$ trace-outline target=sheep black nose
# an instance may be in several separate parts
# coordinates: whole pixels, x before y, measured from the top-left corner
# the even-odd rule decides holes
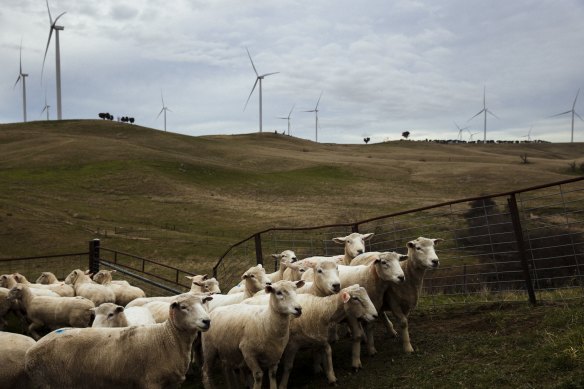
[[[375,321],[378,317],[378,315],[372,315],[372,316]]]
[[[364,252],[364,250],[363,249],[359,249],[358,251],[357,249],[358,254],[363,254]]]
[[[335,292],[339,292],[340,290],[340,284],[337,283],[332,285],[333,289]]]
[[[266,282],[266,285],[272,285],[272,283],[270,282]]]
[[[439,260],[435,259],[436,260],[432,260],[432,263],[433,267],[437,267],[439,264]]]
[[[295,309],[297,316],[300,316],[302,313],[302,308],[300,307],[299,307],[295,308]]]
[[[202,320],[202,321],[204,325],[204,326],[208,328],[210,326],[211,320],[209,319],[206,319]]]
[[[405,280],[405,276],[401,275],[397,277],[400,282],[404,282]]]

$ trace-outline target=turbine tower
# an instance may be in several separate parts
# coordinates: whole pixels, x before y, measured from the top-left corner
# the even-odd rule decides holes
[[[315,114],[315,141],[318,142],[318,111],[319,113],[318,106],[320,101],[323,93],[321,90],[321,93],[317,101],[315,108],[313,110],[303,111],[306,112],[314,112]]]
[[[484,87],[483,104],[483,109],[476,114],[471,118],[470,117],[469,121],[471,120],[482,113],[484,114],[484,141],[486,144],[487,137],[486,139],[487,123],[487,113],[491,114],[493,116],[498,119],[500,119],[486,107],[486,86]]]
[[[57,119],[62,120],[61,88],[61,80],[60,57],[59,31],[64,30],[64,27],[56,24],[59,18],[67,12],[64,12],[59,15],[53,21],[50,11],[48,0],[46,0],[47,8],[50,22],[50,26],[49,35],[45,52],[43,62],[41,74],[41,83],[42,79],[44,70],[44,66],[51,38],[53,31],[55,31],[56,64],[56,83],[57,105]]]
[[[462,128],[454,121],[455,126],[456,126],[459,131],[458,132],[458,140],[461,141],[462,141],[462,135],[463,131],[468,129],[468,127],[462,127]]]
[[[166,119],[166,115],[167,111],[173,112],[165,105],[165,104],[162,93],[161,91],[162,108],[158,115],[157,114],[157,119],[159,118],[161,113],[164,112],[164,130],[166,133],[167,129],[166,123],[167,123]]]
[[[46,93],[45,95],[45,103],[43,108],[41,112],[41,116],[46,110],[47,121],[49,121],[49,110],[50,106],[47,104]]]
[[[259,82],[259,128],[260,134],[262,131],[262,80],[267,76],[280,73],[278,72],[266,73],[261,75],[258,73],[256,68],[254,64],[248,49],[246,48],[247,53],[251,62],[253,69],[256,75],[256,79],[251,91],[245,104],[244,109],[245,110],[258,82]]]
[[[283,119],[287,120],[288,130],[288,137],[290,134],[290,122],[291,114],[293,111],[295,105],[293,105],[290,111],[288,116],[286,117],[279,117],[279,119]]]
[[[27,122],[27,117],[26,96],[26,78],[29,74],[23,73],[22,66],[22,42],[21,40],[20,51],[20,56],[19,75],[14,85],[13,90],[21,79],[22,81],[22,87],[23,109],[23,118],[24,122]]]
[[[579,116],[577,117],[584,121],[580,115],[575,111],[575,107],[580,90],[579,88],[578,91],[574,100],[571,110],[567,111],[554,115],[550,116],[553,117],[559,116],[570,113],[572,114],[571,127],[571,143],[575,142],[574,141],[574,116]]]

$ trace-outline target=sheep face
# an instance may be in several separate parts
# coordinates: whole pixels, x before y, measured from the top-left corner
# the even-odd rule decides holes
[[[7,299],[11,301],[18,300],[22,299],[22,298],[24,294],[24,290],[25,286],[21,285],[17,285],[13,287],[12,287],[9,292],[7,298]]]
[[[441,239],[431,239],[420,237],[407,243],[408,255],[411,261],[420,267],[432,269],[439,267],[439,259],[435,251],[435,245],[439,242],[444,241]]]
[[[365,288],[358,285],[353,285],[340,291],[344,304],[344,309],[348,317],[352,317],[369,322],[376,319],[378,314]]]
[[[302,308],[297,299],[296,289],[305,285],[303,280],[293,282],[291,281],[282,280],[270,285],[265,286],[265,292],[270,295],[270,305],[274,311],[284,315],[292,315],[295,317],[299,317],[302,312]]]
[[[350,235],[343,237],[339,237],[333,238],[334,243],[345,244],[345,254],[352,258],[356,257],[356,256],[365,252],[365,242],[373,237],[374,233],[363,234],[357,233],[351,233]]]
[[[19,273],[13,273],[12,276],[17,283],[22,283],[27,284],[29,283],[25,276]]]
[[[322,260],[309,261],[305,261],[305,265],[314,269],[314,282],[320,290],[328,292],[331,294],[339,293],[340,289],[340,282],[338,266],[335,260],[329,259],[320,259]]]
[[[75,269],[77,270],[73,270],[65,279],[64,282],[67,284],[75,284],[79,277],[85,273],[79,269]]]
[[[379,257],[373,262],[373,266],[375,266],[378,275],[382,280],[391,282],[399,284],[405,282],[405,276],[402,268],[399,263],[402,255],[394,252],[383,252],[385,253],[380,253]]]
[[[190,332],[198,331],[205,332],[210,328],[211,321],[207,312],[203,305],[205,303],[212,300],[211,296],[204,297],[186,294],[188,295],[180,295],[175,301],[171,303],[169,310],[169,320],[172,320],[175,326],[179,329]]]
[[[0,287],[7,288],[11,288],[16,282],[11,274],[4,274],[0,276]]]
[[[221,293],[221,291],[219,287],[219,282],[214,278],[209,278],[211,279],[206,279],[203,281],[194,281],[192,282],[191,291],[193,290],[193,286],[197,286],[196,290],[200,291],[202,293],[213,294],[217,293]]]
[[[112,271],[106,270],[100,270],[93,276],[93,280],[98,283],[101,284],[111,283],[112,279]]]
[[[255,293],[263,289],[267,285],[271,285],[271,280],[266,276],[265,269],[260,265],[258,265],[249,269],[242,275],[242,279],[246,282],[246,288],[252,292]]]
[[[58,280],[54,274],[50,272],[42,272],[40,276],[37,278],[36,283],[41,284],[51,284],[56,283],[59,281]]]
[[[98,307],[90,309],[95,313],[95,318],[92,327],[118,327],[122,326],[121,322],[126,322],[125,318],[120,317],[124,311],[124,307],[111,303],[103,303]]]
[[[297,262],[297,258],[295,253],[291,250],[286,250],[279,254],[273,254],[274,257],[280,260],[280,262],[291,263]]]

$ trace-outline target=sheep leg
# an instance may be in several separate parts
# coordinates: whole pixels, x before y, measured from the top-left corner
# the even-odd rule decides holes
[[[377,354],[377,350],[375,349],[374,342],[374,338],[373,323],[363,323],[363,325],[366,337],[367,346],[368,354],[371,356]]]
[[[286,389],[287,387],[291,371],[293,367],[295,356],[299,348],[293,346],[289,343],[286,348],[284,352],[282,357],[283,373],[280,382],[279,389]]]
[[[211,369],[214,361],[216,357],[216,350],[212,347],[204,347],[204,352],[203,356],[204,358],[202,368],[202,381],[205,389],[212,389],[214,386],[211,377]]]
[[[261,389],[262,385],[263,376],[263,372],[261,367],[255,357],[249,355],[245,355],[248,353],[244,353],[244,358],[246,363],[248,367],[252,373],[254,381],[253,389]]]
[[[382,312],[382,314],[387,331],[389,333],[393,336],[397,338],[398,334],[393,325],[386,312]]]
[[[363,332],[361,326],[357,320],[353,318],[348,318],[348,323],[351,329],[352,337],[352,368],[357,372],[362,366],[360,358],[361,348],[361,343]]]
[[[276,377],[278,365],[277,363],[274,365],[269,367],[268,369],[269,381],[270,385],[270,389],[277,389],[277,384]]]
[[[404,351],[407,353],[412,353],[414,350],[412,346],[410,341],[409,332],[408,319],[406,315],[403,315],[403,316],[399,318],[400,323],[402,340],[403,344]]]
[[[37,332],[36,329],[42,328],[43,326],[43,324],[38,322],[33,321],[28,327],[28,330],[31,335],[34,339],[38,341],[41,337]]]
[[[325,368],[326,374],[329,384],[336,384],[337,380],[334,371],[332,357],[332,350],[329,343],[327,342],[324,346],[324,351],[326,356],[325,361]]]
[[[314,374],[318,374],[322,372],[322,366],[324,362],[324,355],[322,354],[322,350],[317,352],[313,353],[313,372]]]

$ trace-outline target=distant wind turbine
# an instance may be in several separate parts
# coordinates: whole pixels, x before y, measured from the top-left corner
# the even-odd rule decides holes
[[[479,132],[471,133],[470,130],[467,130],[469,134],[470,138],[469,138],[472,143],[474,135],[481,133]]]
[[[166,123],[167,123],[166,119],[166,115],[167,111],[173,112],[171,111],[165,104],[163,97],[162,92],[161,93],[162,108],[161,110],[157,116],[157,120],[160,116],[160,114],[164,112],[164,130],[166,133],[167,129]]]
[[[486,139],[487,123],[487,113],[491,114],[493,116],[498,119],[499,119],[497,116],[486,107],[486,86],[484,87],[483,104],[483,109],[476,114],[471,118],[470,117],[469,121],[471,120],[482,113],[484,114],[484,142],[486,142],[487,138]]]
[[[293,105],[290,111],[288,116],[286,117],[279,117],[279,119],[283,119],[287,120],[288,128],[288,135],[290,135],[290,123],[291,113],[292,113],[295,106],[296,105]]]
[[[527,141],[530,142],[531,142],[532,138],[531,140],[531,134],[533,126],[532,128],[531,126],[529,132],[525,135],[521,136],[523,137],[527,137]]]
[[[57,105],[57,119],[62,120],[61,88],[61,79],[60,56],[59,31],[64,30],[64,27],[56,24],[59,18],[67,12],[64,12],[59,15],[53,21],[50,11],[48,0],[46,0],[47,8],[50,21],[50,27],[48,39],[44,56],[41,74],[41,83],[42,79],[44,70],[44,66],[51,38],[53,31],[55,31],[56,64],[56,83]]]
[[[554,115],[550,116],[553,117],[559,116],[570,113],[572,114],[571,129],[571,143],[575,142],[574,141],[574,116],[579,116],[577,117],[584,121],[580,115],[575,111],[575,107],[580,90],[579,88],[578,91],[574,100],[571,110],[567,111]]]
[[[244,107],[244,111],[254,91],[256,86],[259,81],[259,128],[260,134],[262,131],[262,80],[267,76],[272,75],[280,73],[278,72],[266,73],[261,75],[258,73],[256,68],[254,64],[248,49],[246,49],[248,55],[254,71],[256,75],[256,79],[251,91],[246,102]]]
[[[22,88],[23,108],[23,118],[24,122],[27,122],[27,117],[26,96],[26,78],[29,74],[23,73],[22,66],[22,42],[21,40],[20,51],[20,52],[19,75],[14,85],[13,89],[15,88],[18,83],[18,82],[22,80]]]
[[[50,106],[47,104],[47,100],[46,95],[45,93],[45,103],[43,108],[41,112],[41,116],[46,110],[47,122],[49,119],[49,110]]]
[[[454,121],[455,126],[456,126],[459,131],[458,132],[458,140],[461,141],[462,139],[462,137],[463,131],[468,129],[468,127],[462,127],[462,128]]]
[[[319,113],[318,106],[320,101],[323,93],[321,90],[321,93],[317,101],[315,108],[313,110],[303,111],[306,112],[314,112],[315,114],[315,141],[318,142],[318,111]]]

